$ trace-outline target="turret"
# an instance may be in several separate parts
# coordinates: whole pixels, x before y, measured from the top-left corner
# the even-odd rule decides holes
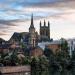
[[[41,39],[39,40],[45,41],[49,41],[50,39],[50,24],[48,20],[48,25],[46,27],[46,21],[44,19],[44,24],[45,25],[41,26],[41,20],[40,23],[40,37]]]
[[[48,20],[48,23],[49,35],[48,35],[50,39],[50,22]]]
[[[50,27],[50,22],[48,20],[48,27]]]
[[[44,19],[44,26],[46,26],[46,23]]]
[[[41,20],[40,23],[40,28],[42,24],[41,25]]]

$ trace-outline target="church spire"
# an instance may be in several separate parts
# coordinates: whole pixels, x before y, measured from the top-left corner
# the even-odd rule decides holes
[[[32,13],[31,19],[31,23],[30,28],[34,28],[33,19],[33,15]]]

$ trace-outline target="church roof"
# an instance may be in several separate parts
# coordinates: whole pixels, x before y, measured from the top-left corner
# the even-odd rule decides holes
[[[20,33],[22,35],[20,36],[27,35],[30,33],[28,32],[24,32]]]
[[[11,42],[11,40],[20,41],[21,37],[20,33],[14,32],[14,33],[10,39]]]
[[[1,38],[0,37],[0,42],[5,42],[5,40]]]

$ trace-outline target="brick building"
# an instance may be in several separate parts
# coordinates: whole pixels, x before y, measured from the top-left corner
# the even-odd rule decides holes
[[[61,50],[61,45],[60,47],[61,42],[59,41],[55,41],[51,42],[47,45],[45,47],[52,50],[53,53],[55,54]]]

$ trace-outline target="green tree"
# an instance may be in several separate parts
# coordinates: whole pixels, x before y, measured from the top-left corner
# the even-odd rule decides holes
[[[54,55],[51,49],[47,48],[45,48],[44,53],[44,54],[49,60],[53,55],[54,57]]]
[[[61,50],[68,50],[68,45],[67,41],[63,38],[60,39],[61,43]]]
[[[44,55],[40,57],[39,58],[39,66],[41,71],[48,71],[49,63],[49,61],[45,55]]]
[[[25,56],[22,60],[22,65],[30,65],[31,61],[30,61],[29,57]]]
[[[60,44],[61,48],[61,52],[60,50],[59,55],[60,53],[62,57],[66,59],[69,59],[70,58],[68,48],[68,44],[66,40],[62,38],[61,41],[61,46]]]

